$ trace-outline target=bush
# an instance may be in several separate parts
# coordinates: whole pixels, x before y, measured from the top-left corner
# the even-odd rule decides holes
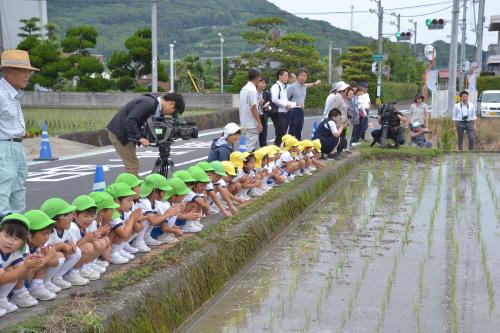
[[[307,89],[307,93],[306,97],[305,106],[307,108],[319,108],[323,109],[324,107],[327,96],[328,96],[331,85],[330,85],[326,83],[322,83],[322,84],[318,86],[313,88]]]
[[[500,76],[482,76],[477,79],[477,90],[480,92],[487,90],[500,90]]]
[[[411,83],[389,82],[382,82],[382,94],[381,99],[383,104],[387,104],[396,101],[403,101],[414,100],[414,99],[418,92],[418,85]],[[377,87],[375,82],[369,82],[369,92],[372,103],[375,103],[376,99],[376,87]]]

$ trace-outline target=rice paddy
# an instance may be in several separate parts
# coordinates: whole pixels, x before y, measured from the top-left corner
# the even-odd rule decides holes
[[[500,322],[498,286],[500,278],[498,199],[500,184],[500,155],[448,155],[427,163],[411,161],[391,161],[367,162],[340,182],[306,214],[298,219],[288,233],[272,245],[226,294],[197,315],[183,331],[189,332],[413,332],[495,332]]]

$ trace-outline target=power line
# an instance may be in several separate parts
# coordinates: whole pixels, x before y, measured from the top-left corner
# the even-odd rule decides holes
[[[444,11],[453,7],[452,5],[447,7],[446,7],[439,10],[427,13],[415,15],[407,15],[403,16],[403,15],[400,17],[418,17],[430,15]]]
[[[399,10],[412,9],[424,7],[434,6],[444,4],[448,4],[453,2],[451,1],[442,1],[444,2],[430,3],[432,4],[417,5],[401,7],[389,8],[384,8],[385,11]],[[294,12],[290,14],[299,15],[319,15],[340,14],[349,14],[352,12],[350,11],[329,11],[327,12],[303,12],[305,13],[298,12]],[[366,13],[371,12],[368,10],[360,10],[356,11],[352,11],[355,13]]]

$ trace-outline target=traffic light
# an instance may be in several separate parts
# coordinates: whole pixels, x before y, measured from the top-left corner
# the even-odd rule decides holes
[[[427,19],[426,21],[426,25],[428,28],[428,30],[444,29],[445,21],[444,19]]]
[[[412,34],[411,32],[397,32],[396,35],[396,37],[398,41],[403,40],[411,40]]]

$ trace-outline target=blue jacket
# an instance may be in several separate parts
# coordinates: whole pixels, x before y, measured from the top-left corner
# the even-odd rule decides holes
[[[221,138],[217,139],[214,139],[212,143],[210,151],[208,157],[208,162],[217,161],[215,160],[222,161],[229,161],[230,157],[230,155],[233,151],[233,147],[230,147],[225,139]]]

